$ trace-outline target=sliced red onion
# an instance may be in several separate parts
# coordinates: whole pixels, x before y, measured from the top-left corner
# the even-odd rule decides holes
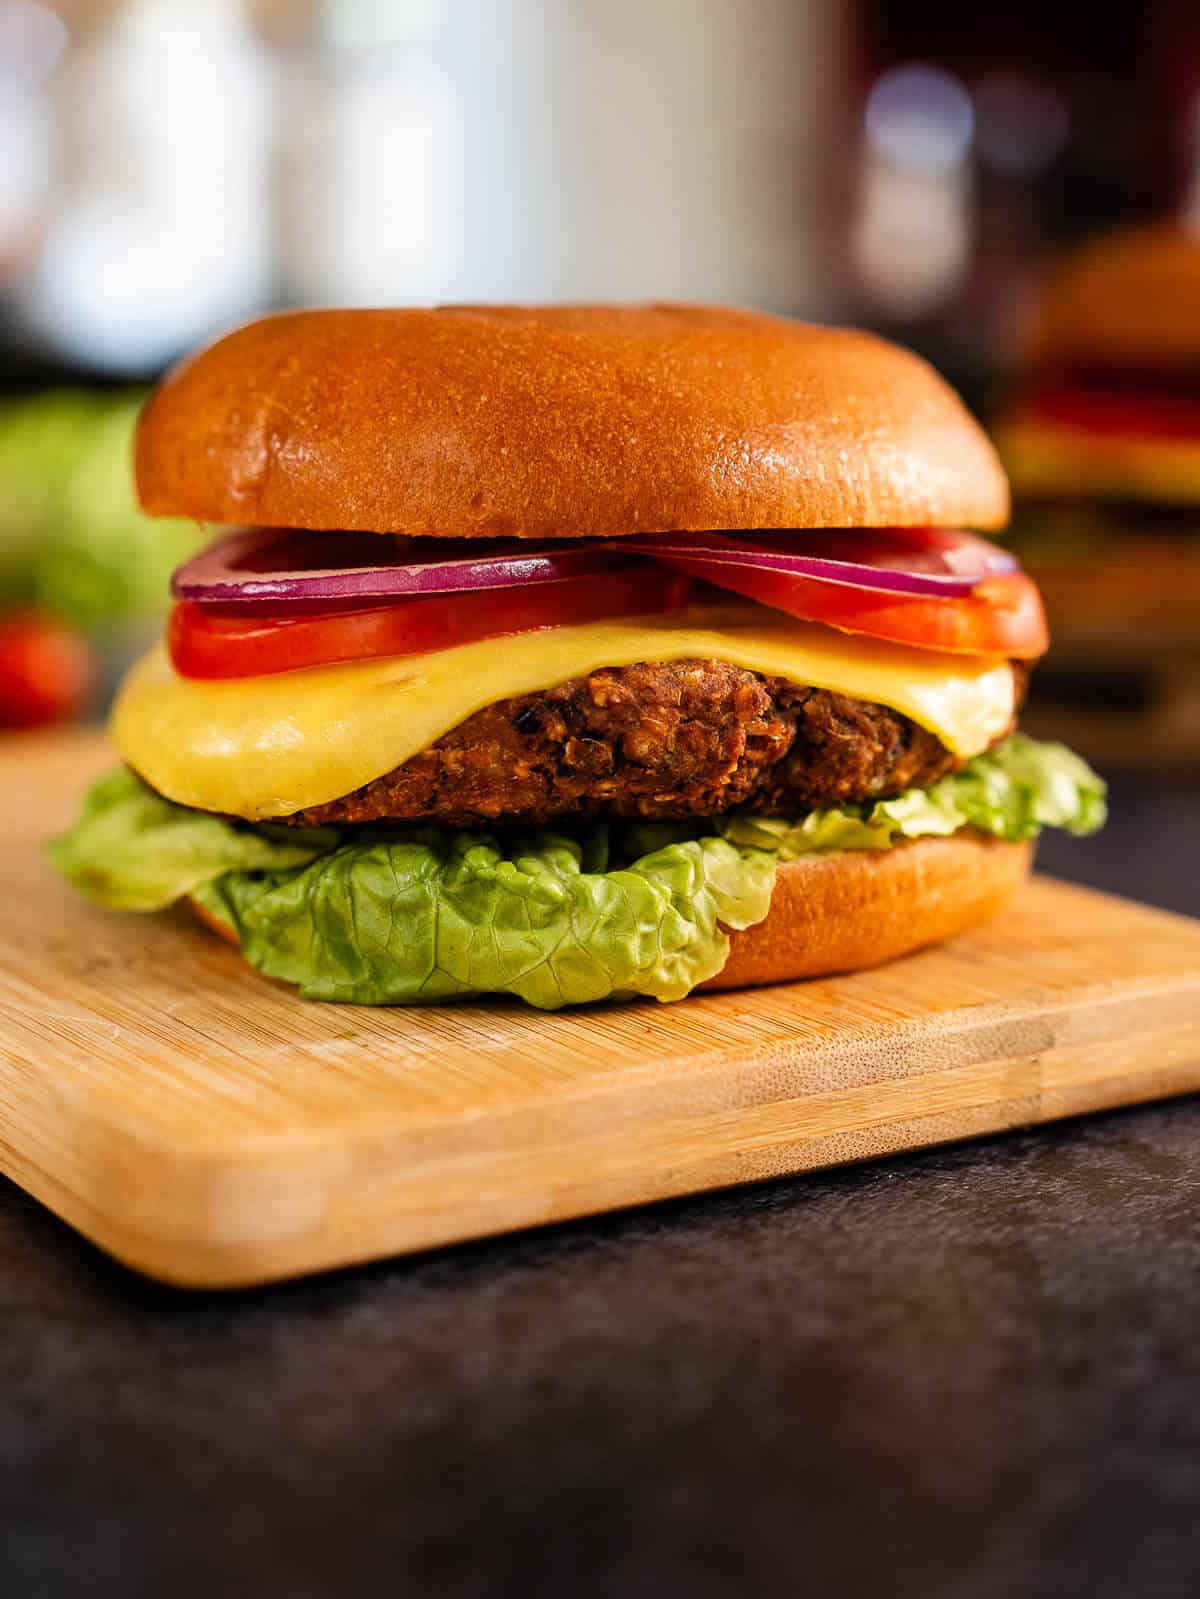
[[[221,605],[293,606],[358,599],[372,600],[550,582],[611,569],[628,559],[615,554],[613,544],[591,540],[532,547],[516,539],[468,540],[343,533],[332,534],[250,529],[228,535],[179,568],[171,581],[176,598]]]
[[[205,604],[259,611],[333,609],[394,598],[555,582],[609,570],[627,563],[630,556],[702,560],[710,566],[739,565],[892,593],[948,597],[964,596],[988,576],[1017,570],[1015,558],[983,539],[954,529],[801,529],[778,533],[660,533],[605,540],[590,539],[535,546],[516,539],[475,540],[251,529],[226,536],[176,571],[171,585],[175,597]]]
[[[975,535],[948,529],[823,529],[774,534],[676,533],[640,535],[621,544],[667,560],[691,558],[709,563],[748,566],[798,576],[897,593],[946,597],[964,596],[989,576],[1018,570],[1015,557]]]

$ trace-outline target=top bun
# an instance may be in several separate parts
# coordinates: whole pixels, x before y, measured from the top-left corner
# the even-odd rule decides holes
[[[137,439],[135,475],[147,512],[221,523],[456,536],[614,536],[645,531],[910,525],[1003,526],[1009,510],[1007,482],[991,446],[952,390],[918,357],[866,334],[806,325],[750,312],[690,305],[595,306],[299,311],[258,320],[221,340],[171,373],[145,407]]]
[[[1030,356],[1039,365],[1085,364],[1165,368],[1192,367],[1200,357],[1200,234],[1172,222],[1119,229],[1086,245],[1066,257],[1049,279],[1033,325]]]

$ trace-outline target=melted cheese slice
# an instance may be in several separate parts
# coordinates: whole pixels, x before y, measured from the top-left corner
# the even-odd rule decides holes
[[[1095,431],[1066,422],[1021,416],[996,430],[996,443],[1015,486],[1030,496],[1043,493],[1072,500],[1110,497],[1194,506],[1200,499],[1200,440]]]
[[[183,805],[256,819],[280,816],[336,799],[391,771],[489,703],[543,689],[603,667],[692,658],[714,660],[890,706],[928,729],[958,755],[973,756],[1005,730],[1014,709],[1014,675],[1006,660],[942,655],[851,636],[752,606],[719,607],[656,617],[567,626],[463,645],[431,654],[379,659],[235,680],[199,680],[178,676],[160,645],[131,669],[115,704],[112,729],[119,755],[162,794]]]

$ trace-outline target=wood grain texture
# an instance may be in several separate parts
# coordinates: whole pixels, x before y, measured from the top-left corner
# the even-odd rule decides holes
[[[852,977],[696,998],[669,1008],[646,1003],[545,1015],[504,1003],[416,1010],[309,1005],[257,976],[184,914],[121,918],[81,904],[42,859],[38,842],[70,818],[81,786],[111,759],[100,738],[62,735],[14,739],[0,757],[9,814],[0,853],[0,1168],[110,1253],[153,1276],[188,1286],[245,1284],[1200,1088],[1200,923],[1040,879],[1000,919],[952,944]]]

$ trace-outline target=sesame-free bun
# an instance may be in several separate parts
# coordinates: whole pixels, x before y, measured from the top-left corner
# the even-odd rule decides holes
[[[1077,364],[1152,369],[1189,368],[1200,359],[1200,233],[1177,223],[1164,222],[1118,229],[1087,244],[1066,256],[1049,278],[1033,322],[1028,357],[1042,367]]]
[[[704,986],[711,989],[739,988],[839,973],[875,966],[954,936],[988,919],[1004,906],[1029,875],[1033,851],[1031,843],[1007,843],[967,833],[951,837],[923,839],[881,850],[815,855],[779,866],[770,911],[762,923],[732,935],[730,956],[723,970]]]
[[[1002,527],[1009,513],[1008,484],[991,446],[952,390],[919,357],[864,333],[812,326],[746,311],[689,305],[595,306],[296,311],[253,322],[185,362],[160,385],[143,412],[135,450],[138,492],[147,512],[221,523],[456,536],[614,536],[645,531],[903,525]]]
[[[817,855],[779,865],[769,913],[761,923],[731,935],[731,951],[722,972],[702,986],[706,989],[744,988],[851,971],[877,965],[964,932],[991,917],[1005,905],[1029,875],[1033,850],[1030,843],[1010,844],[968,833],[951,837],[919,840],[882,850]],[[193,900],[191,909],[217,935],[236,944],[236,934]]]

